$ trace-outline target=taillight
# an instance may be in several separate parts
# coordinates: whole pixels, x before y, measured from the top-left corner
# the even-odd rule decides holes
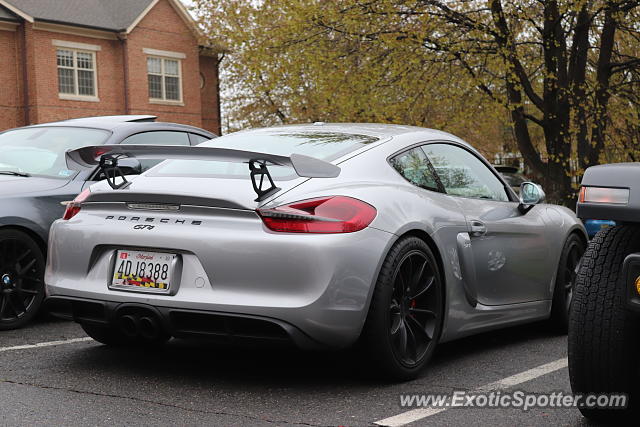
[[[73,201],[66,203],[66,208],[64,214],[62,218],[64,220],[68,220],[74,217],[80,212],[81,208],[82,202],[84,202],[91,193],[89,189],[86,189],[80,193]]]
[[[580,191],[579,198],[579,202],[584,203],[596,203],[619,204],[628,204],[630,195],[630,190],[627,188],[617,188],[595,187],[585,187],[583,186]]]
[[[367,227],[373,220],[377,213],[376,209],[367,203],[354,198],[342,196],[331,196],[304,200],[268,209],[258,209],[257,211],[267,228],[273,231],[297,233],[347,233],[359,231]]]

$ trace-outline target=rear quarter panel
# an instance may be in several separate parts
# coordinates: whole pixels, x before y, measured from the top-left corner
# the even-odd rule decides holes
[[[375,271],[367,299],[367,305],[369,304],[380,268],[387,254],[395,242],[405,234],[418,232],[428,234],[435,248],[436,256],[442,265],[446,287],[445,322],[443,335],[445,335],[450,311],[456,312],[463,306],[470,307],[464,290],[465,285],[458,255],[457,234],[467,232],[466,219],[459,206],[453,198],[443,194],[418,188],[405,180],[386,162],[388,150],[381,150],[382,146],[369,150],[366,154],[352,158],[342,164],[342,172],[338,178],[328,179],[311,179],[266,204],[275,206],[314,197],[337,195],[354,197],[370,204],[376,208],[377,216],[369,226],[392,234],[384,251],[380,253],[378,263],[369,267]]]
[[[267,205],[277,205],[319,196],[342,195],[354,197],[373,205],[378,213],[370,226],[393,234],[377,265],[373,266],[376,279],[382,263],[392,245],[404,234],[418,230],[430,235],[443,267],[446,288],[445,303],[445,323],[441,339],[445,341],[467,335],[474,331],[493,329],[502,325],[521,323],[529,317],[533,319],[543,317],[550,306],[549,300],[534,303],[535,306],[512,310],[507,307],[499,313],[484,310],[471,304],[468,295],[470,272],[462,270],[460,260],[463,255],[458,236],[468,232],[464,210],[454,199],[446,195],[417,188],[405,180],[386,162],[389,156],[412,144],[430,141],[418,135],[410,135],[406,138],[376,147],[341,163],[342,171],[338,178],[328,179],[310,179],[271,201]],[[550,257],[552,276],[539,285],[546,288],[546,295],[551,299],[559,257],[566,239],[571,232],[577,233],[586,240],[586,231],[573,212],[563,207],[552,205],[539,205],[535,209],[544,210],[545,238],[550,240],[552,253]],[[374,278],[368,298],[370,300],[375,283]]]

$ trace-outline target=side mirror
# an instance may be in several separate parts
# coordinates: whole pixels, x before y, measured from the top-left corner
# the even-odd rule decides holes
[[[525,182],[520,185],[520,203],[518,207],[521,213],[526,214],[534,205],[542,203],[545,201],[545,194],[541,187],[535,183],[529,182]]]

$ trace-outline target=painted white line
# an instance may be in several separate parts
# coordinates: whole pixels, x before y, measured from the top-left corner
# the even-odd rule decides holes
[[[485,392],[506,389],[532,380],[555,371],[568,367],[568,358],[563,358],[528,370],[476,388],[473,392]],[[411,410],[382,420],[376,421],[372,424],[388,427],[399,427],[445,411],[449,408],[443,407],[431,407],[429,408],[420,408]]]
[[[421,408],[415,409],[402,413],[398,415],[374,422],[375,425],[390,427],[403,426],[412,422],[446,411],[446,408],[437,408]]]
[[[46,342],[42,342],[34,344],[21,345],[8,347],[0,347],[0,352],[14,351],[21,350],[29,349],[46,347],[64,345],[76,343],[81,342],[92,341],[92,338],[88,337],[83,337],[81,338],[76,338],[65,340],[54,341]]]
[[[527,382],[547,374],[568,367],[568,358],[563,358],[531,369],[511,376],[489,384],[484,385],[475,390],[480,392],[504,389]]]

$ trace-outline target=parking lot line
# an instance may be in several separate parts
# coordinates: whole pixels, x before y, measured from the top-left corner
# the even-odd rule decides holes
[[[392,427],[397,426],[403,426],[412,422],[446,411],[446,408],[419,408],[417,409],[411,410],[385,419],[374,422],[375,425]]]
[[[71,344],[81,342],[92,341],[92,338],[88,337],[83,337],[81,338],[76,338],[65,340],[43,342],[32,344],[14,346],[6,347],[0,347],[0,352],[14,351],[28,349],[47,347]]]
[[[568,358],[563,358],[531,369],[482,386],[475,390],[479,392],[497,390],[509,388],[529,381],[547,374],[568,367]]]
[[[479,392],[485,392],[499,390],[509,388],[532,380],[550,373],[567,367],[568,363],[568,359],[566,357],[513,375],[491,383],[486,384],[477,388],[472,391]],[[430,408],[420,408],[411,410],[385,419],[373,422],[376,425],[390,427],[399,427],[445,411],[449,408],[443,407],[432,407]]]

